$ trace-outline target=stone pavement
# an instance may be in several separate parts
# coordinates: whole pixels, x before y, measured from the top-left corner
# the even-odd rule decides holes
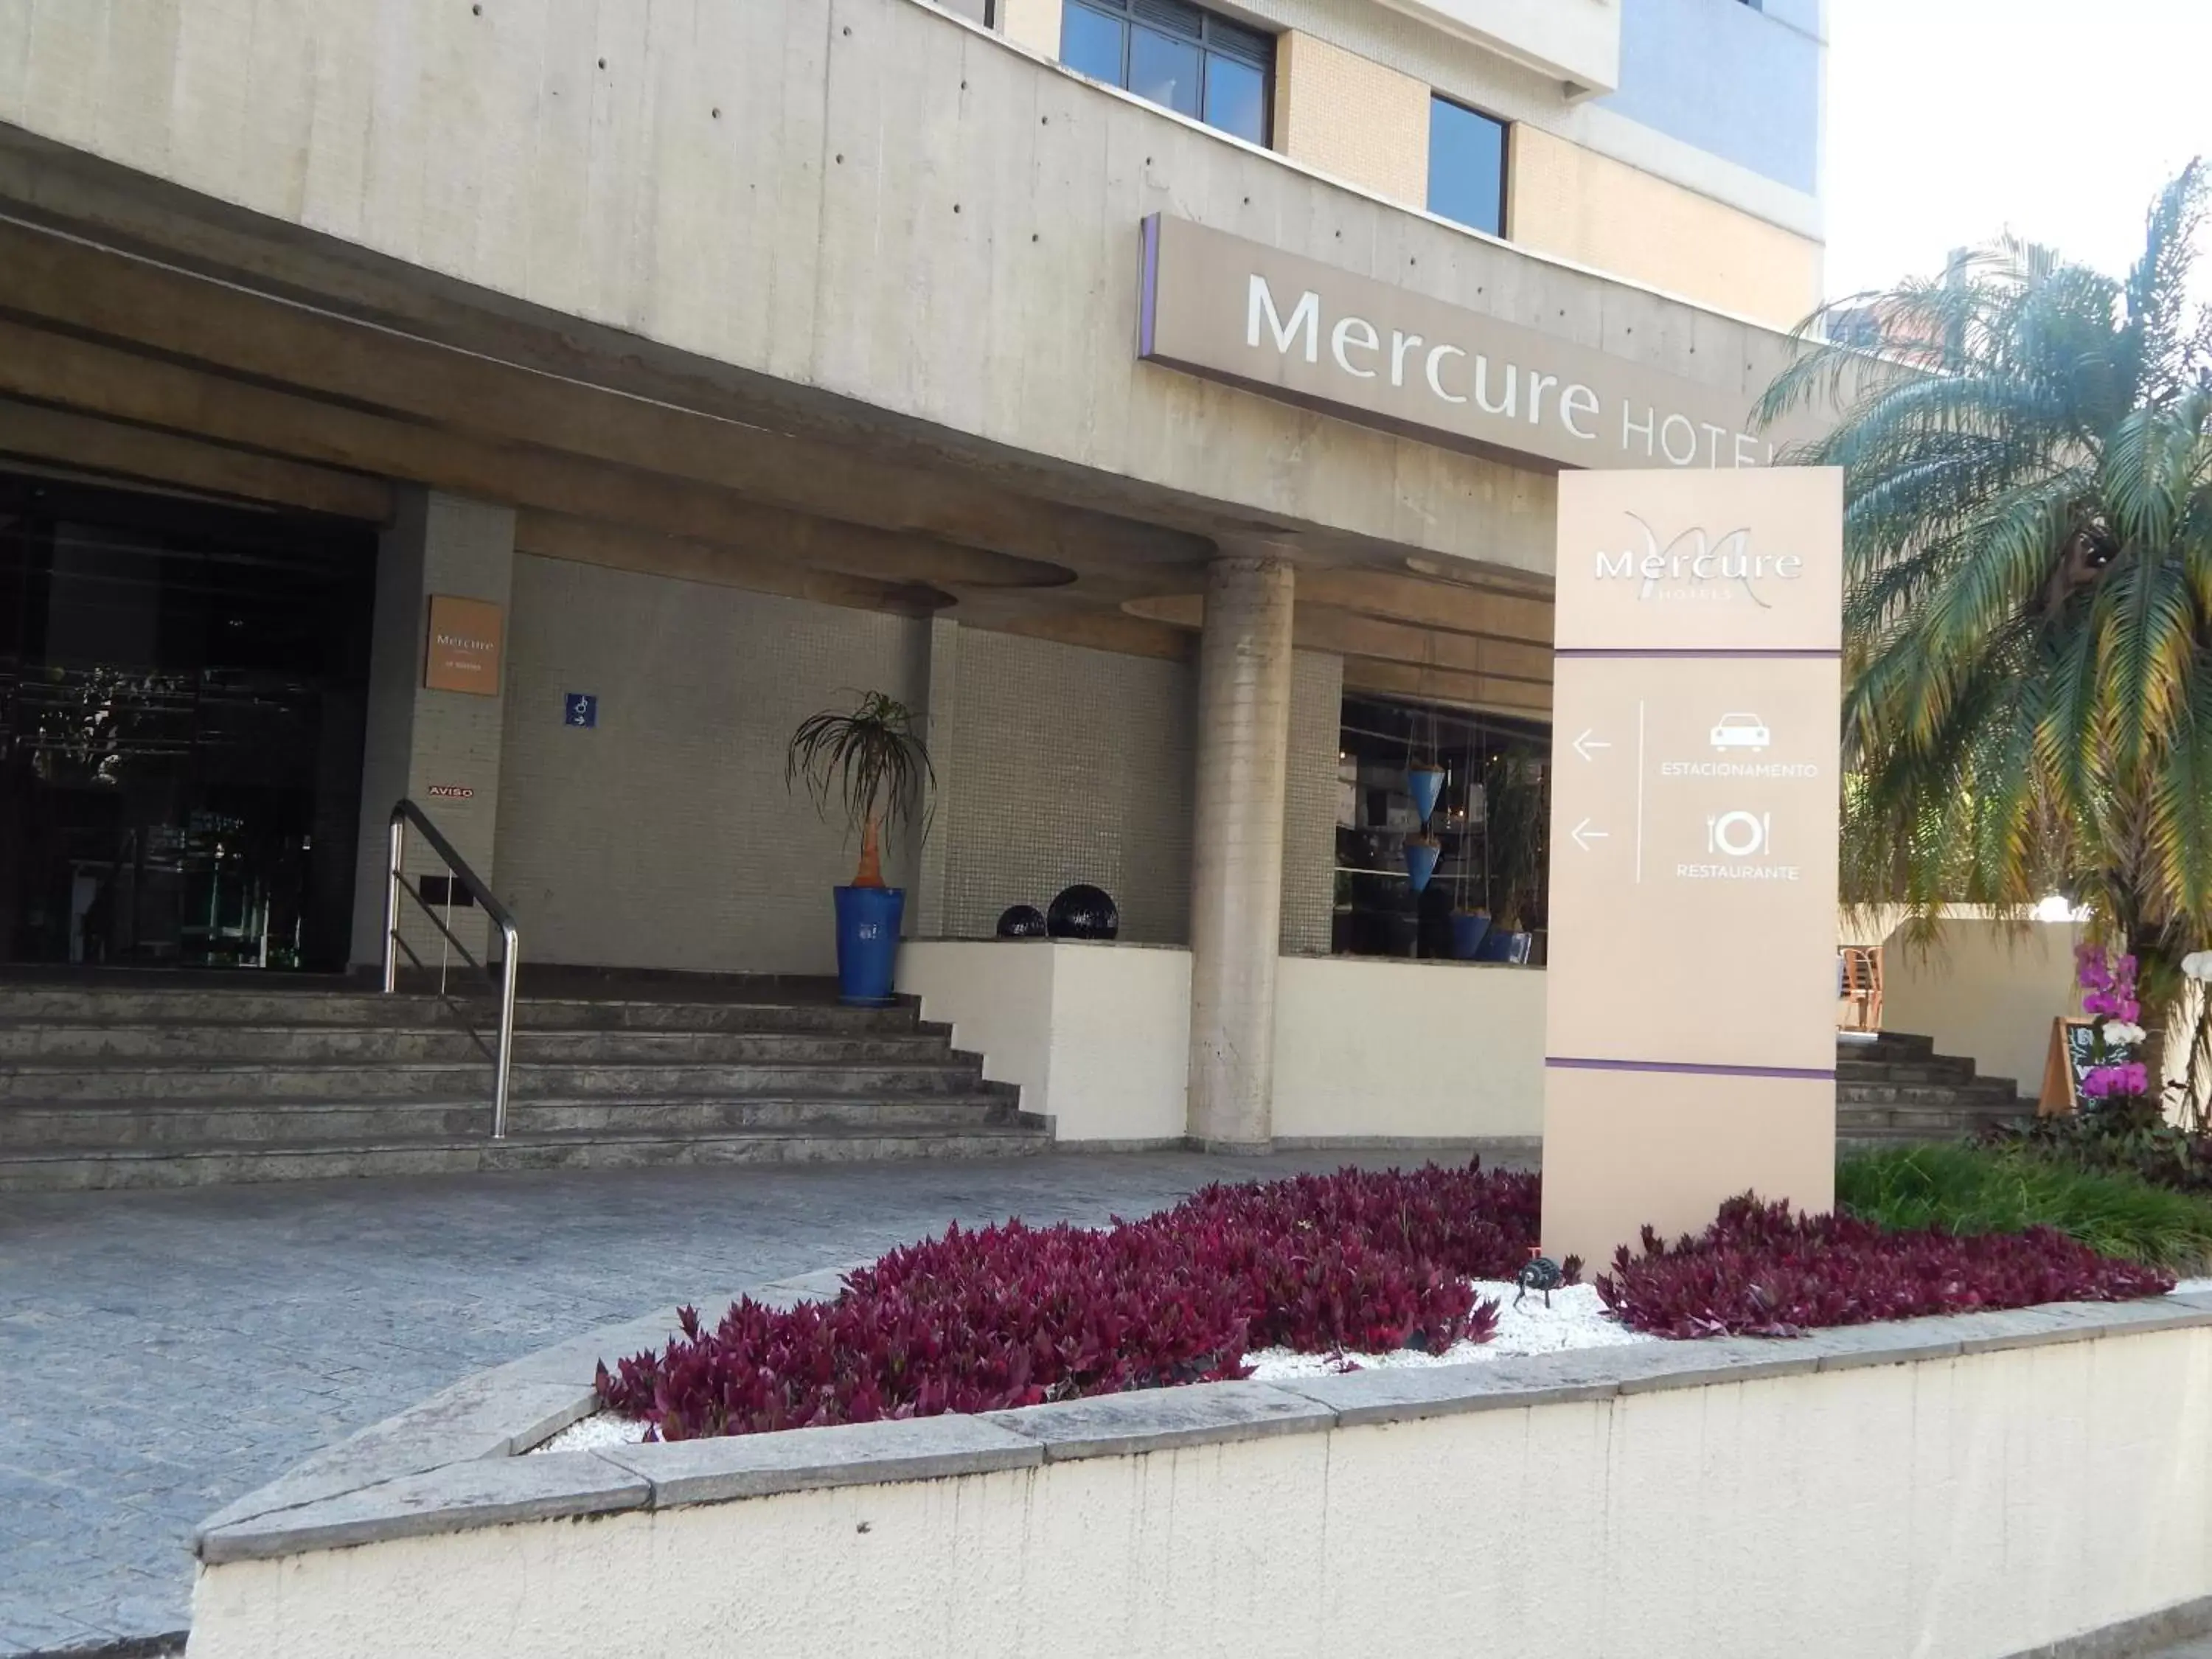
[[[500,1175],[45,1195],[0,1194],[0,1656],[181,1632],[188,1621],[191,1530],[203,1517],[318,1449],[476,1371],[672,1302],[875,1255],[958,1220],[1096,1221],[1160,1208],[1204,1182],[1337,1166],[1345,1156],[1322,1152],[1250,1159],[1174,1152],[931,1163]]]

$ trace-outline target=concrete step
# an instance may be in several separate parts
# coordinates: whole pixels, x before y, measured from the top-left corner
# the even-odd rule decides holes
[[[258,1100],[468,1098],[489,1093],[491,1064],[434,1061],[303,1063],[126,1062],[83,1060],[15,1063],[0,1068],[0,1111],[11,1102],[137,1101],[161,1100],[239,1103]],[[598,1096],[760,1097],[788,1095],[939,1095],[974,1091],[981,1086],[980,1070],[972,1060],[746,1064],[714,1062],[515,1064],[511,1087],[515,1098]]]
[[[166,1023],[210,1025],[407,1026],[449,1024],[447,1003],[436,996],[401,994],[388,997],[359,991],[266,992],[250,989],[105,988],[0,982],[0,1020],[83,1024]],[[689,1030],[706,1031],[914,1031],[919,1027],[915,1005],[909,999],[888,1008],[857,1008],[837,1004],[649,1000],[611,1000],[525,995],[518,1001],[518,1026],[532,1030]],[[489,993],[460,999],[476,1015],[495,1017]]]
[[[2016,1088],[2008,1079],[1983,1079],[1963,1084],[1935,1084],[1838,1082],[1837,1091],[1839,1106],[1850,1104],[1885,1105],[1915,1105],[1972,1108],[1988,1105],[2008,1106],[2018,1098]]]
[[[102,1149],[71,1148],[0,1155],[0,1192],[53,1191],[558,1169],[628,1168],[682,1164],[793,1164],[860,1160],[1035,1156],[1050,1150],[1050,1135],[1039,1126],[1015,1124],[914,1131],[799,1128],[700,1134],[592,1133],[515,1136],[497,1144],[482,1137],[363,1140],[295,1146]]]
[[[1929,1139],[1954,1139],[2033,1115],[2033,1103],[2020,1102],[1976,1109],[1905,1106],[1860,1105],[1838,1108],[1839,1134],[1846,1124],[1856,1128],[1909,1130]]]
[[[1838,1042],[1838,1058],[1855,1058],[1859,1060],[1912,1061],[1934,1054],[1934,1038],[1909,1033],[1885,1032],[1869,1042]]]
[[[1968,1083],[1977,1076],[1972,1060],[1958,1057],[1931,1055],[1914,1060],[1871,1060],[1840,1054],[1836,1066],[1838,1081],[1863,1081],[1924,1084],[1934,1083]]]
[[[489,1137],[491,1105],[480,1097],[437,1100],[307,1100],[232,1104],[168,1101],[42,1103],[0,1106],[0,1155],[61,1149],[106,1152],[136,1148],[178,1150],[261,1146],[281,1146]],[[548,1099],[511,1103],[509,1129],[513,1135],[588,1133],[719,1133],[755,1129],[956,1129],[1015,1123],[1020,1116],[1015,1091],[952,1095],[866,1097],[831,1094],[738,1099],[702,1097]]]
[[[13,1065],[96,1060],[125,1062],[367,1061],[379,1063],[434,1060],[473,1063],[484,1058],[477,1036],[451,1023],[398,1025],[195,1024],[178,1021],[74,1023],[0,1019],[0,1070]],[[720,1063],[854,1063],[942,1060],[948,1053],[947,1038],[938,1031],[911,1025],[902,1030],[728,1030],[644,1028],[602,1030],[518,1028],[517,1063],[715,1061]]]

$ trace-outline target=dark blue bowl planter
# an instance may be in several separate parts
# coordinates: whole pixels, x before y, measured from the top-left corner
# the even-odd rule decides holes
[[[1452,957],[1456,960],[1469,961],[1478,959],[1484,941],[1491,928],[1492,918],[1486,915],[1455,913],[1450,918]]]
[[[840,1000],[846,1004],[884,1006],[893,1003],[896,958],[900,936],[904,895],[902,888],[842,885],[835,890],[837,927],[837,950]]]
[[[1508,932],[1492,927],[1482,939],[1475,960],[1500,963],[1527,963],[1531,936],[1523,932]]]

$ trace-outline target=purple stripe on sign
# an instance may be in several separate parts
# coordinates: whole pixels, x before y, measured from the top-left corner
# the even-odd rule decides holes
[[[1157,299],[1158,264],[1160,222],[1158,215],[1148,216],[1141,223],[1140,321],[1139,358],[1149,358],[1153,353]]]
[[[1554,658],[1577,659],[1658,659],[1678,658],[1699,659],[1840,659],[1840,649],[1783,648],[1769,649],[1706,649],[1554,647]]]
[[[1833,1081],[1837,1074],[1832,1068],[1793,1068],[1547,1056],[1546,1066],[1550,1068],[1765,1078],[1798,1080]]]

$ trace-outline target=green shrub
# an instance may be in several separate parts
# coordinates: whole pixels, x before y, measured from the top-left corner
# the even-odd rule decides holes
[[[2090,1171],[2038,1156],[2027,1146],[1954,1144],[1898,1148],[1852,1155],[1838,1165],[1838,1206],[1887,1229],[1933,1228],[1960,1235],[2017,1231],[2036,1225],[2051,1226],[2106,1255],[2155,1265],[2186,1274],[2212,1263],[2212,1200],[2153,1185],[2130,1174]]]

